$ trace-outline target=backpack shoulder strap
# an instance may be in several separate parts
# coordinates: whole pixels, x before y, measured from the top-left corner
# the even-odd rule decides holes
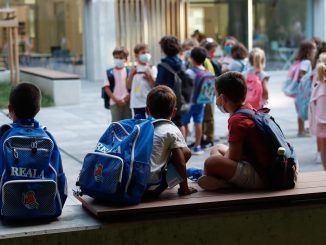
[[[175,75],[177,75],[177,72],[168,64],[164,62],[163,62],[158,65],[160,65],[170,72]]]
[[[114,82],[113,68],[111,68],[106,71],[107,79],[108,79],[110,83],[114,83],[115,81]]]
[[[238,110],[232,115],[237,114],[241,114],[239,113],[244,114],[250,116],[253,118],[255,117],[256,113],[256,112],[250,109],[249,109],[242,108]]]
[[[12,125],[8,124],[5,124],[1,126],[0,129],[0,137],[2,137],[2,135],[3,135],[9,130],[12,128]]]

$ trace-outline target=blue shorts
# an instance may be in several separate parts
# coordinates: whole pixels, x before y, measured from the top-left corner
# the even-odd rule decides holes
[[[189,124],[192,117],[195,124],[196,123],[203,123],[204,115],[204,104],[194,104],[196,105],[192,105],[190,109],[182,118],[182,124],[185,125]]]

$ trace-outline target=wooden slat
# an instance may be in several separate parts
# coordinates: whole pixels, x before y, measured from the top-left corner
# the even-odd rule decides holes
[[[181,197],[177,195],[177,189],[168,190],[161,194],[161,196],[155,200],[145,202],[138,205],[124,207],[112,206],[96,202],[89,197],[85,196],[81,197],[77,197],[82,203],[84,207],[92,212],[95,216],[102,217],[116,215],[156,213],[162,213],[171,211],[178,212],[178,211],[182,212],[186,210],[193,210],[217,208],[221,208],[225,209],[237,206],[251,205],[255,206],[260,205],[266,206],[283,201],[290,203],[297,201],[305,201],[310,202],[322,200],[326,200],[326,174],[321,181],[313,181],[299,182],[296,188],[290,190],[276,191],[242,191],[234,189],[227,189],[214,192],[209,192],[201,190],[197,185],[198,192],[189,196],[185,196]],[[299,180],[309,180],[312,176],[302,174]]]

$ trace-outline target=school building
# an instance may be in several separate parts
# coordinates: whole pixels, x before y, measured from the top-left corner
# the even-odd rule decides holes
[[[315,36],[326,39],[325,15],[326,11],[326,0],[10,0],[0,0],[0,8],[8,6],[16,8],[19,21],[19,46],[21,55],[20,62],[22,66],[41,66],[78,74],[90,80],[99,80],[103,78],[104,70],[112,64],[111,53],[115,46],[126,46],[130,52],[135,44],[141,42],[148,43],[153,56],[153,63],[158,62],[161,56],[161,52],[158,46],[158,41],[163,35],[170,34],[176,35],[182,40],[188,38],[196,29],[221,43],[225,35],[233,35],[249,47],[259,46],[265,49],[268,55],[269,69],[286,69],[293,58],[300,41]],[[0,30],[0,51],[4,61],[0,66],[6,66],[6,59],[8,55],[6,31]],[[221,50],[217,50],[216,56],[221,55]],[[129,61],[134,61],[131,52]]]

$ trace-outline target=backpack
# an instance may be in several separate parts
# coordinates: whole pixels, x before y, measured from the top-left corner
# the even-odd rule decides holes
[[[257,73],[258,72],[250,72],[249,70],[246,80],[247,89],[246,102],[250,104],[253,108],[257,110],[261,109],[263,105],[262,101],[263,91],[262,82],[259,77]]]
[[[196,68],[192,70],[194,71],[196,75],[195,82],[195,87],[194,91],[193,102],[196,104],[210,104],[214,102],[215,92],[215,76],[208,72],[210,71],[197,69]]]
[[[114,91],[115,85],[115,80],[113,72],[114,67],[110,69],[106,70],[106,75],[109,82],[109,87],[113,94]],[[101,97],[104,101],[104,106],[106,109],[110,109],[110,98],[107,94],[105,90],[105,87],[102,87],[101,90]],[[127,77],[129,76],[130,72],[130,68],[128,67],[126,67]]]
[[[269,162],[267,169],[263,170],[266,175],[269,186],[269,188],[274,189],[287,189],[294,188],[297,178],[297,165],[298,161],[293,147],[287,142],[285,137],[281,129],[272,116],[268,114],[269,109],[264,109],[257,111],[252,110],[248,109],[240,109],[234,113],[239,114],[244,114],[250,116],[255,123],[258,130],[263,136],[264,141],[270,148],[270,150],[274,159],[270,164]],[[278,151],[281,147],[285,149],[285,154],[283,158],[278,155]]]
[[[1,147],[4,151],[0,153],[0,169],[1,173],[0,186],[0,199],[1,217],[5,219],[27,219],[54,218],[61,215],[63,206],[67,197],[67,182],[62,167],[61,157],[57,146],[52,136],[45,129],[41,127],[37,121],[31,119],[24,122],[16,122],[8,126],[2,126],[8,128],[1,138]]]
[[[186,72],[182,69],[178,72],[173,69],[169,64],[162,62],[164,63],[158,64],[174,75],[174,84],[173,88],[172,88],[176,95],[177,99],[177,116],[181,116],[188,112],[190,109],[192,102],[193,99],[194,83],[193,81]]]
[[[298,95],[299,86],[299,82],[300,64],[301,63],[300,61],[296,61],[290,68],[288,72],[287,78],[283,85],[282,91],[283,91],[286,96],[294,98]]]
[[[310,103],[311,94],[312,90],[312,84],[313,80],[312,76],[312,72],[308,72],[302,77],[298,87],[298,93],[295,99],[295,104],[298,115],[303,121],[308,120],[308,110]]]
[[[153,140],[154,132],[153,119],[149,118],[147,119],[128,119],[112,123],[100,139],[98,143],[95,151],[86,155],[77,185],[80,186],[81,194],[85,194],[95,199],[117,204],[139,204],[147,187],[147,183],[150,172],[150,165],[149,163],[152,152]]]

